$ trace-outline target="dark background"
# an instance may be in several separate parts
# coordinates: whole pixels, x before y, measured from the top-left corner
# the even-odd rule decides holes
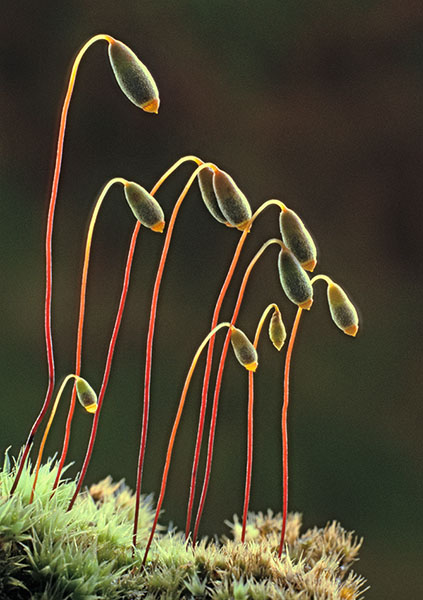
[[[290,415],[290,509],[303,512],[306,527],[336,519],[365,538],[358,569],[372,584],[366,599],[418,598],[422,596],[421,308],[422,284],[421,226],[422,177],[423,11],[420,2],[205,1],[151,2],[78,2],[3,3],[1,33],[1,310],[1,399],[0,450],[10,445],[15,456],[42,404],[47,383],[43,331],[45,221],[61,106],[73,57],[82,44],[95,33],[106,32],[130,45],[154,74],[162,96],[159,117],[142,113],[124,98],[114,81],[103,42],[92,46],[82,61],[70,110],[54,232],[53,325],[58,379],[73,370],[79,285],[84,237],[91,206],[102,185],[115,175],[135,180],[148,188],[180,156],[194,153],[230,172],[256,209],[266,198],[279,197],[303,217],[319,246],[318,272],[328,273],[346,289],[360,310],[361,328],[356,340],[343,335],[329,319],[323,283],[317,285],[313,310],[304,316],[292,367]],[[143,488],[158,491],[168,436],[186,371],[198,344],[208,331],[214,304],[240,233],[219,225],[206,213],[195,185],[180,211],[161,291],[154,353],[151,418]],[[163,237],[143,229],[139,239],[129,298],[87,484],[110,474],[134,487],[140,425],[146,325],[152,288]],[[82,373],[98,390],[118,299],[133,219],[117,186],[105,201],[95,234],[89,285]],[[227,531],[223,522],[242,510],[245,460],[246,376],[230,354],[225,374],[211,484],[202,525],[203,534]],[[260,367],[257,373],[255,455],[251,509],[281,508],[280,421],[283,357],[275,352],[264,335],[260,345]],[[200,368],[189,395],[171,471],[163,518],[183,527],[202,376]],[[270,249],[252,274],[238,324],[252,337],[260,314],[269,301],[280,303],[288,330],[296,310],[282,295],[276,269],[276,249]],[[270,209],[254,226],[221,317],[229,318],[242,273],[261,243],[278,233],[276,209]],[[90,427],[90,417],[77,410],[68,460],[76,461],[71,474],[79,469]],[[157,194],[167,216],[193,167],[186,164]],[[46,448],[51,455],[60,449],[67,402],[65,398]]]

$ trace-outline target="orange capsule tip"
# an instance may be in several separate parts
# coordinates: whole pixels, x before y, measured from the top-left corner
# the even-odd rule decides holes
[[[313,272],[316,266],[317,262],[315,259],[311,259],[301,264],[304,270],[311,272]]]
[[[151,227],[151,229],[152,231],[162,233],[164,229],[165,225],[165,221],[159,221]]]
[[[307,310],[311,310],[310,309],[313,303],[313,298],[310,298],[304,302],[300,303],[298,306],[303,309]]]
[[[352,324],[343,330],[346,334],[351,336],[354,337],[355,337],[357,333],[359,328],[358,325],[354,324]]]
[[[93,403],[89,405],[84,407],[87,412],[91,413],[95,413],[97,409],[97,403]]]
[[[258,364],[258,362],[257,361],[253,361],[253,362],[245,364],[244,365],[245,368],[249,371],[255,372],[257,368]]]
[[[229,228],[234,228],[235,226],[229,223],[230,222],[225,222],[225,225]]]
[[[158,110],[159,108],[160,102],[159,98],[155,98],[151,100],[142,105],[141,108],[146,112],[151,113],[158,114]]]

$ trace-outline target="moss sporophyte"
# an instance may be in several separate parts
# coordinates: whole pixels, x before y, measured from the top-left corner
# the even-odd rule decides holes
[[[56,383],[52,326],[52,236],[67,117],[79,64],[87,49],[96,41],[107,41],[109,61],[119,86],[132,103],[149,113],[159,112],[159,91],[149,71],[125,44],[104,33],[91,38],[78,53],[71,71],[60,120],[56,159],[47,219],[46,244],[45,334],[48,375],[46,398],[15,464],[6,456],[0,476],[0,598],[176,598],[184,597],[225,598],[320,598],[352,600],[362,597],[364,580],[348,569],[355,560],[361,543],[335,523],[300,534],[301,516],[288,513],[288,415],[290,367],[296,336],[303,311],[312,309],[314,284],[320,279],[326,282],[329,312],[335,324],[347,335],[355,336],[358,330],[357,312],[344,290],[327,275],[308,275],[317,265],[316,245],[299,216],[278,199],[268,200],[253,212],[246,197],[230,175],[211,162],[192,156],[183,156],[163,174],[149,192],[139,184],[120,177],[109,179],[96,202],[88,227],[81,281],[75,364],[63,378],[56,395],[33,468],[29,458],[39,428],[50,407]],[[191,360],[170,434],[156,509],[141,494],[151,395],[152,354],[159,293],[176,219],[182,204],[196,179],[207,209],[218,224],[239,229],[240,237],[214,308],[212,320]],[[153,288],[146,345],[142,415],[135,494],[109,478],[81,493],[93,450],[126,301],[137,239],[141,225],[155,232],[166,232]],[[276,350],[281,351],[287,335],[279,300],[268,305],[259,317],[253,342],[236,325],[249,277],[262,255],[276,245],[279,253],[274,277],[279,276],[284,296],[298,307],[285,354],[281,436],[283,498],[281,515],[249,513],[253,456],[254,377],[259,363],[258,348],[264,322],[269,317],[268,335]],[[129,247],[120,298],[107,355],[102,383],[98,395],[81,375],[85,303],[91,247],[97,216],[109,189],[119,183],[136,220]],[[247,447],[245,489],[241,520],[231,524],[232,539],[208,542],[198,537],[210,479],[220,394],[226,358],[230,343],[238,362],[247,370],[248,390]],[[187,503],[185,533],[165,532],[157,523],[164,499],[174,444],[192,377],[201,353],[207,348],[198,424]],[[264,241],[245,269],[231,319],[223,322],[220,318],[221,308],[247,238],[260,214],[271,206],[279,210],[280,236]],[[92,428],[84,460],[76,480],[63,479],[76,397],[87,412],[93,414]],[[43,450],[61,397],[68,381],[74,382],[60,459],[42,464]],[[216,336],[225,328],[226,334],[218,364],[211,411],[204,476],[195,519],[193,514]],[[196,165],[174,206],[166,226],[165,214],[155,197],[163,182],[181,165],[190,161]]]

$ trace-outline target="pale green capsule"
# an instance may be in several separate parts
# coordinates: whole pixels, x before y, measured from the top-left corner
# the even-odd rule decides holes
[[[110,62],[118,84],[123,92],[133,104],[147,112],[157,113],[160,104],[158,88],[152,76],[147,68],[138,58],[130,48],[118,40],[114,40],[109,43],[108,52]]]
[[[137,183],[133,182],[127,182],[124,186],[124,192],[128,203],[134,215],[141,224],[155,231],[162,232],[164,228],[165,223],[163,210],[158,202],[150,193]]]
[[[229,175],[223,171],[218,170],[213,173],[213,187],[219,207],[223,215],[229,224],[241,230],[246,229],[252,216],[251,208],[247,199]]]
[[[271,341],[278,351],[280,351],[285,341],[286,337],[286,330],[282,318],[281,314],[279,310],[275,310],[272,315],[269,325],[269,336]]]
[[[85,379],[78,377],[76,380],[76,386],[77,396],[79,401],[86,411],[90,413],[94,413],[97,409],[97,396],[95,392]]]
[[[317,254],[316,247],[310,234],[297,214],[290,209],[286,208],[280,213],[280,229],[283,242],[293,253],[300,263],[303,268],[308,271],[313,271],[317,262],[316,258]]]
[[[253,345],[244,333],[239,329],[232,327],[231,330],[231,341],[234,352],[237,359],[248,371],[255,371],[258,365],[258,359],[256,350]]]
[[[332,318],[334,322],[342,331],[348,335],[355,337],[359,327],[359,321],[357,312],[354,306],[342,288],[337,284],[332,282],[327,288],[327,294],[329,307]]]
[[[198,175],[198,182],[203,200],[208,210],[217,221],[221,223],[227,223],[226,219],[223,215],[219,207],[213,187],[213,170],[209,168],[203,168]]]
[[[285,293],[290,300],[301,308],[310,310],[313,300],[313,289],[309,278],[297,259],[294,255],[288,248],[284,247],[279,254],[278,261],[279,274],[282,287]]]

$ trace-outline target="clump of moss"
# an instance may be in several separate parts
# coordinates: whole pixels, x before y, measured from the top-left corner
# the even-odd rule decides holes
[[[9,493],[15,474],[15,468],[6,456],[0,475],[0,598],[9,600],[120,599],[134,600],[143,599],[207,598],[213,600],[283,600],[311,600],[316,598],[331,600],[354,600],[362,597],[363,579],[349,569],[356,559],[362,542],[335,522],[300,534],[301,516],[297,513],[289,515],[286,532],[287,552],[279,561],[277,551],[281,528],[281,517],[270,512],[249,515],[245,545],[240,542],[241,526],[236,516],[230,525],[231,536],[218,541],[201,540],[195,548],[185,542],[182,532],[161,530],[150,551],[146,567],[141,569],[143,551],[154,515],[151,497],[142,499],[139,521],[139,549],[134,556],[130,545],[134,510],[134,497],[123,482],[115,483],[108,477],[80,495],[72,510],[66,510],[75,488],[75,481],[63,481],[52,497],[51,492],[57,467],[52,459],[41,467],[34,503],[29,504],[32,480],[29,468],[25,468],[17,492],[10,497]]]

